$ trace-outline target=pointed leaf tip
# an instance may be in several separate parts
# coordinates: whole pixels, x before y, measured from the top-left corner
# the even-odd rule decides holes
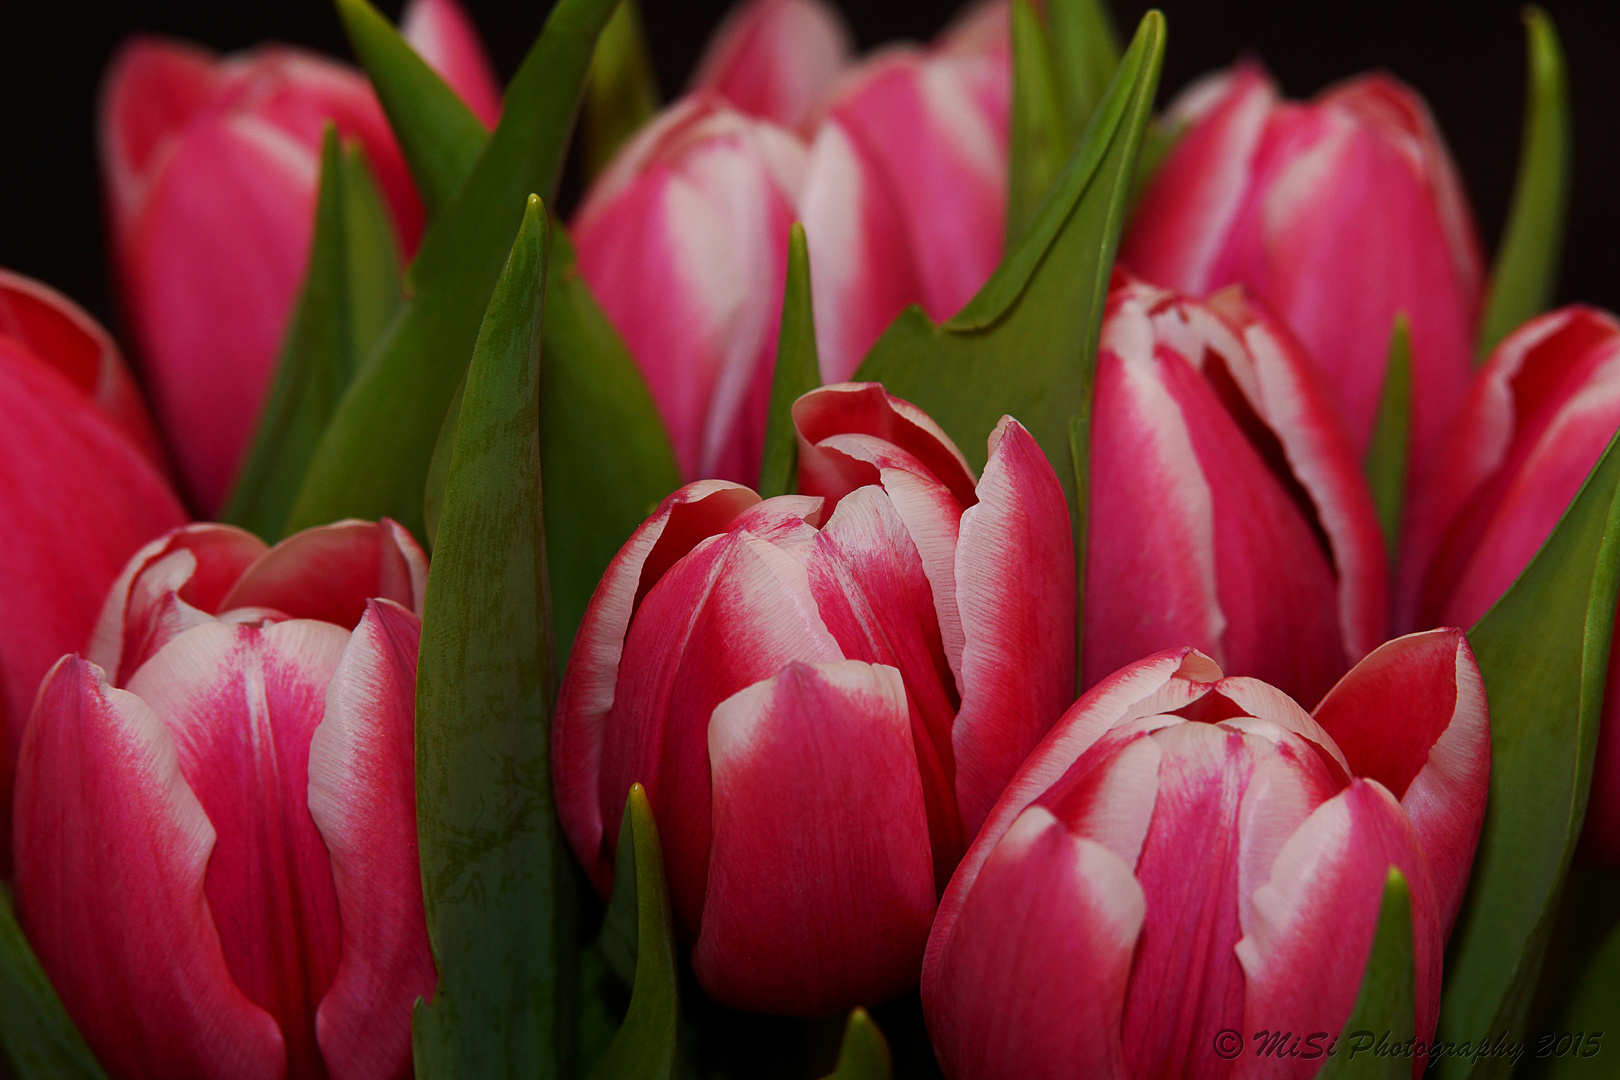
[[[1351,1052],[1357,1033],[1374,1033],[1396,1046],[1410,1041],[1416,1034],[1416,971],[1410,888],[1403,874],[1393,864],[1388,870],[1375,932],[1356,1001],[1339,1037],[1339,1050],[1318,1075],[1323,1080],[1406,1080],[1412,1076],[1412,1062],[1409,1056]]]
[[[886,1039],[865,1008],[858,1007],[850,1012],[846,1025],[836,1069],[826,1080],[889,1080],[892,1068],[890,1051]]]
[[[1410,322],[1405,311],[1397,313],[1392,326],[1382,391],[1371,440],[1364,461],[1364,468],[1391,561],[1397,558],[1409,467],[1411,405],[1411,337]]]
[[[821,385],[819,356],[816,342],[808,249],[803,225],[796,222],[791,227],[787,271],[774,374],[758,490],[766,498],[796,490],[797,436],[792,417],[792,406],[799,397]]]

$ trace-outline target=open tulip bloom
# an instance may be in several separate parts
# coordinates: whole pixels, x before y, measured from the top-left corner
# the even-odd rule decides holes
[[[358,65],[273,42],[230,54],[140,34],[111,56],[96,128],[122,338],[46,283],[0,268],[0,1076],[31,1080],[698,1080],[719,1075],[852,1080],[1196,1080],[1367,1075],[1478,1080],[1524,1058],[1549,1080],[1598,1076],[1620,984],[1620,664],[1620,319],[1585,303],[1551,310],[1569,175],[1568,73],[1550,20],[1531,8],[1524,154],[1507,232],[1489,268],[1461,177],[1423,97],[1389,74],[1361,74],[1291,102],[1252,58],[1192,83],[1155,119],[1166,20],[1150,11],[1123,51],[1100,0],[981,0],[926,42],[855,52],[853,33],[825,0],[743,0],[723,19],[680,95],[661,101],[635,0],[555,0],[538,41],[503,88],[458,0],[409,0],[396,27],[367,0],[335,0]]]

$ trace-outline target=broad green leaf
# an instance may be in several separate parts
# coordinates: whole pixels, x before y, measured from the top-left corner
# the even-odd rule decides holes
[[[678,1056],[679,1013],[672,917],[660,845],[652,812],[644,788],[638,783],[631,786],[621,826],[616,858],[614,893],[604,927],[603,952],[615,966],[608,944],[609,930],[619,937],[615,952],[628,947],[633,989],[628,1010],[616,1037],[591,1072],[592,1080],[667,1080],[675,1075]],[[622,926],[629,916],[634,918],[631,939]]]
[[[1550,1045],[1544,1047],[1534,1044],[1527,1048],[1527,1055],[1533,1055],[1544,1048],[1553,1060],[1546,1075],[1547,1080],[1592,1080],[1613,1075],[1613,1063],[1604,1064],[1600,1056],[1605,1049],[1612,1053],[1614,1041],[1620,1040],[1620,926],[1608,933],[1578,981],[1562,1018],[1552,1029]]]
[[[1097,105],[1103,98],[1120,60],[1118,36],[1104,3],[1099,0],[1049,0],[1046,6],[1050,26],[1056,78],[1062,107],[1071,141],[1081,135]]]
[[[448,87],[384,17],[366,0],[336,0],[337,9],[355,53],[372,81],[430,217],[436,216],[452,201],[484,149],[490,132],[455,92]]]
[[[1508,220],[1492,271],[1492,280],[1479,331],[1478,356],[1483,359],[1514,328],[1552,306],[1564,239],[1571,173],[1571,126],[1569,92],[1564,55],[1553,23],[1539,7],[1529,6],[1524,13],[1527,36],[1527,92],[1519,167]]]
[[[793,403],[801,396],[821,385],[818,348],[816,343],[809,260],[805,232],[797,222],[791,228],[786,281],[758,492],[767,498],[795,491],[797,462],[797,437],[791,414]]]
[[[849,1014],[836,1068],[825,1080],[889,1080],[891,1073],[891,1061],[889,1048],[884,1036],[865,1009],[857,1007]]]
[[[7,1059],[0,1063],[0,1074],[16,1076],[17,1080],[106,1080],[106,1075],[82,1039],[16,921],[9,893],[0,889],[0,1041]]]
[[[428,549],[430,553],[435,545],[448,479],[449,465],[465,390],[465,377],[452,397],[435,444],[425,484],[424,499],[424,517]],[[542,343],[544,338],[542,327]]]
[[[583,127],[586,172],[590,178],[600,173],[624,143],[659,110],[659,96],[637,0],[621,0],[597,42],[584,106]]]
[[[1382,391],[1372,435],[1363,464],[1391,561],[1397,557],[1403,515],[1409,452],[1411,404],[1411,339],[1410,322],[1405,312],[1398,312],[1393,322]]]
[[[1005,231],[1005,244],[1009,250],[1015,247],[1068,159],[1074,139],[1064,113],[1049,35],[1029,0],[1014,0],[1011,13],[1011,42],[1013,61],[1012,107]]]
[[[445,412],[471,355],[482,316],[520,221],[524,197],[536,190],[548,196],[554,191],[597,34],[611,13],[614,0],[559,0],[508,90],[501,121],[459,191],[432,222],[408,275],[409,302],[352,384],[328,426],[294,508],[289,531],[349,516],[370,519],[391,515],[421,536],[424,532],[423,491],[433,449]],[[393,115],[404,130],[409,113]]]
[[[336,128],[328,124],[323,141],[315,223],[306,275],[246,459],[221,514],[222,520],[246,527],[272,542],[279,540],[322,433],[363,359],[385,330],[401,304],[401,266],[393,225],[359,147],[340,148]]]
[[[1411,1080],[1413,1059],[1399,1055],[1379,1055],[1373,1051],[1381,1040],[1393,1045],[1406,1043],[1415,1036],[1416,986],[1410,889],[1402,873],[1393,866],[1389,867],[1375,936],[1354,1006],[1340,1034],[1334,1054],[1319,1074],[1319,1080]]]
[[[417,687],[416,754],[418,827],[428,929],[440,978],[432,1003],[418,1003],[414,1026],[416,1075],[423,1080],[571,1075],[577,974],[576,885],[573,865],[555,815],[549,768],[549,728],[554,675],[540,490],[539,363],[547,249],[545,213],[539,198],[532,196],[476,341],[451,455],[437,545],[426,590]]]
[[[1489,799],[1468,895],[1453,934],[1439,1028],[1439,1038],[1460,1042],[1507,1030],[1520,1037],[1553,923],[1556,905],[1584,819],[1613,630],[1620,551],[1620,455],[1613,440],[1548,539],[1518,580],[1468,633],[1484,678],[1491,715],[1492,754]],[[1440,1065],[1443,1076],[1496,1075],[1501,1062],[1484,1061],[1470,1074],[1471,1062],[1448,1058]]]

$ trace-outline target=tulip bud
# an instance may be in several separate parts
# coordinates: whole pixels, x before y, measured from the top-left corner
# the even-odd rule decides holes
[[[949,884],[933,927],[923,973],[923,1006],[939,1060],[951,1079],[1091,1077],[1226,1076],[1231,1060],[1217,1055],[1218,1033],[1274,1031],[1339,1033],[1354,1004],[1375,933],[1388,867],[1399,867],[1411,887],[1418,1040],[1428,1041],[1438,1016],[1442,947],[1460,899],[1483,817],[1489,766],[1488,721],[1480,676],[1462,633],[1446,629],[1387,642],[1346,676],[1313,715],[1256,678],[1226,677],[1208,657],[1186,647],[1151,657],[1111,674],[1073,705],[1010,783]]]
[[[1170,110],[1171,119],[1190,125],[1144,196],[1122,248],[1121,260],[1150,281],[1200,296],[1233,281],[1247,284],[1293,329],[1327,378],[1358,455],[1366,450],[1377,412],[1392,325],[1398,312],[1408,314],[1412,337],[1413,460],[1425,458],[1460,404],[1471,370],[1472,342],[1483,282],[1481,251],[1460,180],[1425,104],[1413,91],[1386,75],[1363,76],[1329,89],[1308,103],[1283,102],[1262,70],[1246,64],[1190,87]]]
[[[1408,538],[1402,553],[1397,619],[1403,627],[1444,623],[1470,627],[1513,584],[1549,536],[1620,426],[1620,322],[1606,312],[1574,305],[1531,320],[1502,341],[1478,373],[1460,413],[1415,486],[1410,501]],[[1620,861],[1620,696],[1610,691],[1606,703],[1583,840],[1586,852],[1607,862]],[[1611,686],[1620,690],[1620,673],[1611,659]]]
[[[692,483],[667,499],[616,556],[587,609],[567,668],[553,730],[558,803],[566,834],[600,891],[609,893],[620,818],[630,784],[644,784],[659,824],[677,924],[693,945],[693,966],[706,991],[728,1003],[762,1011],[815,1015],[882,999],[914,983],[936,896],[1001,787],[1065,705],[1073,687],[1073,547],[1062,491],[1040,448],[1015,420],[1004,419],[990,439],[989,463],[977,485],[958,451],[926,415],[873,384],[846,384],[813,391],[794,406],[801,448],[800,495],[766,499],[720,480]]]
[[[206,513],[221,504],[251,437],[307,260],[315,208],[321,137],[328,120],[361,145],[395,216],[405,246],[413,249],[422,224],[421,206],[377,100],[359,72],[306,53],[274,45],[222,60],[189,45],[137,38],[123,47],[105,77],[100,114],[101,155],[117,269],[147,382],[189,498]]]
[[[15,756],[40,679],[59,655],[82,647],[93,626],[107,589],[131,554],[145,541],[184,522],[185,514],[152,459],[159,454],[142,404],[109,336],[89,316],[51,288],[0,269],[0,534],[7,536],[7,557],[0,561],[0,857],[0,866],[9,865],[11,785]]]
[[[1092,443],[1084,682],[1088,686],[1135,657],[1188,642],[1225,668],[1264,679],[1300,700],[1316,701],[1340,675],[1384,638],[1387,589],[1383,542],[1362,472],[1319,377],[1291,335],[1235,287],[1199,303],[1120,275],[1108,300],[1097,371]]]
[[[692,82],[692,91],[715,91],[740,111],[790,129],[802,130],[848,61],[853,47],[848,30],[838,12],[820,0],[745,0],[730,13],[709,42]]]
[[[192,525],[151,543],[132,559],[109,595],[88,657],[62,657],[41,687],[19,758],[16,839],[18,917],[48,976],[98,1060],[115,1076],[392,1077],[410,1074],[412,1003],[432,994],[436,979],[423,912],[414,807],[414,685],[426,560],[402,527],[349,521],[299,533],[268,551],[254,536],[226,526]]]
[[[487,127],[493,128],[501,117],[502,93],[473,23],[455,0],[410,0],[402,14],[400,28],[403,36],[423,58],[447,83]]]

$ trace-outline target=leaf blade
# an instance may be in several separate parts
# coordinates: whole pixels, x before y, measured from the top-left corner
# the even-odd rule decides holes
[[[1404,510],[1410,441],[1411,396],[1412,392],[1410,322],[1405,311],[1398,312],[1393,322],[1379,406],[1363,466],[1392,565],[1397,558]]]
[[[851,1011],[847,1021],[835,1070],[825,1080],[889,1080],[892,1071],[891,1056],[887,1041],[878,1027],[864,1008],[857,1007]]]
[[[1105,6],[1096,0],[1050,0],[1048,7],[1056,76],[1070,142],[1080,137],[1097,105],[1104,96],[1121,58],[1118,36]]]
[[[107,1080],[107,1076],[83,1040],[16,921],[9,893],[0,892],[0,1041],[12,1072],[20,1080]]]
[[[1405,1044],[1415,1037],[1416,984],[1410,888],[1400,870],[1391,866],[1386,877],[1376,931],[1355,1003],[1336,1044],[1336,1051],[1319,1074],[1320,1080],[1409,1080],[1412,1071],[1411,1058],[1400,1055],[1380,1055],[1370,1052],[1370,1046],[1358,1046],[1358,1036],[1377,1040],[1386,1035],[1390,1044]]]
[[[636,0],[621,0],[597,42],[584,109],[584,142],[586,175],[593,178],[601,173],[623,144],[659,110],[659,97],[643,23]]]
[[[1055,61],[1047,32],[1029,0],[1014,0],[1011,10],[1013,70],[1012,106],[1005,232],[1005,245],[1010,250],[1015,247],[1064,165],[1073,142],[1061,99]]]
[[[794,491],[797,462],[797,435],[790,412],[797,398],[821,385],[819,358],[816,342],[808,249],[804,227],[795,221],[790,232],[785,289],[758,491],[767,498]]]

